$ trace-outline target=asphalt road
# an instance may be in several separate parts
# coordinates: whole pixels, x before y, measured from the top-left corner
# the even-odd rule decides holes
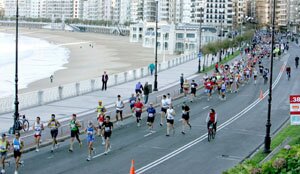
[[[61,147],[53,154],[50,153],[50,147],[42,148],[39,153],[31,152],[24,155],[25,166],[21,168],[20,173],[29,174],[41,174],[50,172],[54,174],[65,173],[77,174],[78,173],[90,173],[122,174],[129,173],[130,165],[132,158],[136,161],[135,166],[137,173],[154,174],[158,173],[189,174],[199,173],[212,174],[219,173],[235,165],[246,156],[263,141],[265,132],[265,125],[267,114],[267,97],[259,103],[258,96],[261,88],[264,92],[268,89],[261,78],[256,86],[252,81],[245,85],[238,94],[228,94],[227,101],[221,101],[215,96],[209,103],[206,98],[200,97],[197,101],[190,103],[191,111],[191,119],[192,129],[188,131],[186,135],[181,134],[180,114],[177,116],[175,125],[176,132],[174,136],[166,137],[166,127],[159,127],[159,117],[156,118],[155,125],[156,132],[149,135],[146,126],[145,119],[142,120],[143,123],[141,127],[136,127],[133,118],[129,118],[125,127],[115,129],[112,136],[112,151],[107,155],[100,155],[104,152],[104,148],[100,143],[99,137],[95,145],[97,156],[90,162],[86,162],[87,152],[86,142],[81,150],[76,142],[73,154],[68,152],[68,141],[61,143]],[[293,67],[291,81],[288,82],[284,73],[274,91],[273,99],[272,120],[272,133],[289,115],[289,109],[288,96],[293,93],[300,92],[299,70],[295,71]],[[209,109],[214,107],[219,116],[218,125],[222,125],[219,129],[216,139],[211,142],[207,142],[206,135],[206,128],[205,119]],[[287,60],[283,59],[274,61],[274,82],[277,77],[283,64]],[[291,57],[289,61],[292,66],[296,51],[292,45],[290,51]],[[8,173],[12,173],[14,165],[6,170]],[[185,99],[181,99],[175,103],[180,103]],[[178,107],[176,113],[181,113]],[[86,138],[83,134],[82,139]]]

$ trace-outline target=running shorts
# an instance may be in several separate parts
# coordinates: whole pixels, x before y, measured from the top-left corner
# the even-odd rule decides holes
[[[189,115],[187,114],[182,114],[182,119],[187,120],[189,120]]]
[[[121,116],[123,112],[122,110],[116,110],[117,115],[119,112],[120,114]]]
[[[174,124],[174,120],[172,119],[167,119],[167,123],[174,125],[172,124]]]
[[[196,88],[191,88],[191,94],[196,94]]]
[[[154,122],[154,117],[148,117],[147,120],[147,122],[152,123]]]
[[[73,131],[72,129],[71,132],[71,137],[73,138],[77,136],[78,134],[79,136],[79,130]]]
[[[136,112],[136,117],[141,117],[142,113],[140,112]]]
[[[226,92],[226,89],[221,89],[221,92],[224,93]]]
[[[51,130],[50,134],[51,132],[51,137],[54,138],[56,138],[58,134],[58,129],[55,129]]]
[[[88,136],[87,138],[87,142],[90,143],[90,142],[94,142],[95,138],[92,136]]]
[[[36,138],[41,137],[41,134],[34,134],[35,139]]]
[[[8,157],[7,156],[7,152],[0,152],[0,159]]]
[[[110,132],[104,132],[104,137],[105,139],[110,138],[112,133]]]
[[[21,153],[22,154],[20,151],[14,151],[14,158],[21,157]]]
[[[162,112],[166,113],[167,111],[167,109],[162,107],[161,109],[161,113]]]

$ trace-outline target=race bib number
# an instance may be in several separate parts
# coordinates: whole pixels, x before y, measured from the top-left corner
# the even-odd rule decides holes
[[[105,132],[110,132],[110,127],[105,127]]]
[[[75,124],[71,124],[71,128],[75,128]]]
[[[0,150],[5,150],[7,148],[4,146],[0,146]]]
[[[13,146],[15,150],[20,150],[20,146],[19,145],[15,145]]]
[[[149,117],[153,117],[155,115],[153,113],[149,113]]]

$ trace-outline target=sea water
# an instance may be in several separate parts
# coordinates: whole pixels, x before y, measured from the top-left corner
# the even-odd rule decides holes
[[[18,50],[19,80],[19,89],[27,88],[27,85],[33,82],[45,78],[49,78],[56,70],[64,69],[63,65],[67,63],[70,53],[68,49],[48,42],[48,41],[37,38],[34,38],[20,35],[19,38]],[[12,34],[0,33],[0,98],[12,95],[14,94],[15,66],[15,35]]]

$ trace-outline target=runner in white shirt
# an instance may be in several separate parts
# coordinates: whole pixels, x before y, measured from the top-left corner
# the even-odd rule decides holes
[[[167,110],[169,107],[169,102],[166,96],[167,95],[163,95],[161,102],[161,119],[160,126],[163,126],[163,122],[164,122],[167,111]]]
[[[175,133],[174,125],[174,121],[175,115],[176,115],[175,110],[174,110],[172,105],[171,104],[168,110],[167,108],[167,132],[166,136],[170,136],[170,129],[172,128],[173,132],[173,136]]]
[[[39,151],[40,141],[42,130],[44,130],[44,126],[43,125],[40,121],[40,117],[36,117],[36,121],[33,126],[33,129],[35,133],[34,135],[36,146],[36,152],[38,152]]]
[[[119,115],[121,120],[121,125],[123,125],[123,115],[124,103],[121,99],[121,96],[119,95],[116,97],[118,98],[115,105],[116,109],[116,117],[117,123],[115,124],[118,124],[119,119]]]
[[[256,85],[258,73],[256,69],[254,68],[253,67],[253,72],[254,84]]]

